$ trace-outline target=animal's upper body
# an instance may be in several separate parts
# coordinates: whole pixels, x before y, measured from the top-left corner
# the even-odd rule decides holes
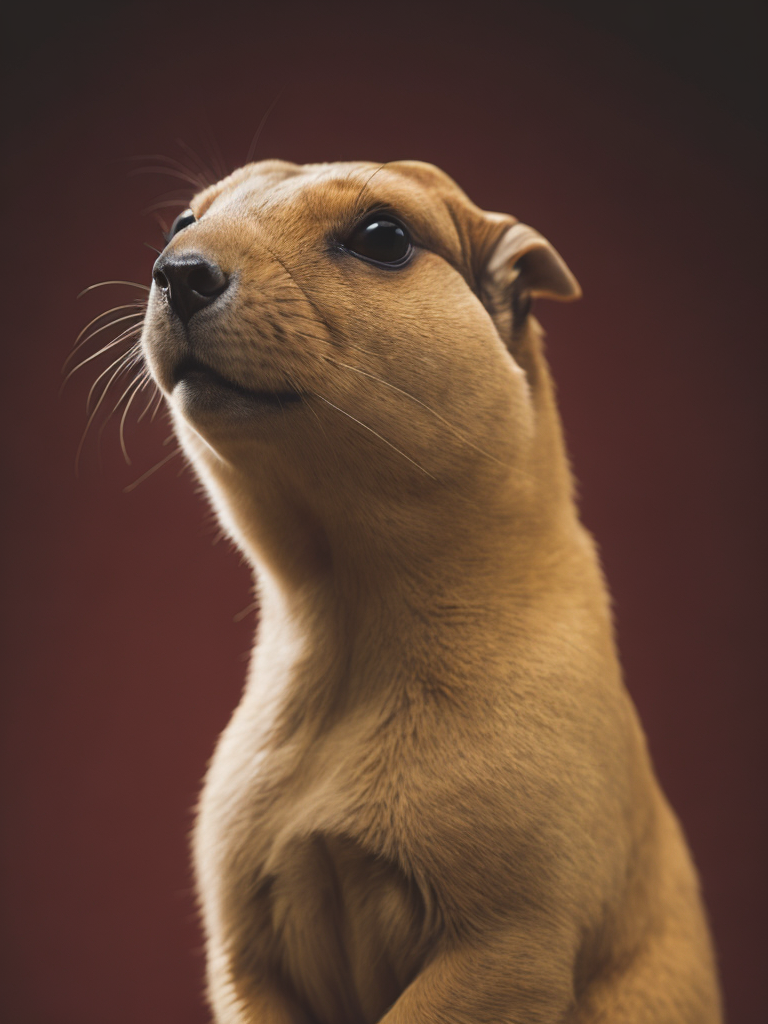
[[[270,160],[247,166],[196,197],[157,263],[142,340],[151,371],[168,398],[178,435],[228,531],[256,569],[262,617],[244,698],[220,741],[203,790],[194,854],[208,944],[210,1000],[217,1022],[343,1024],[446,1022],[715,1022],[720,1016],[708,937],[686,844],[654,778],[637,717],[620,680],[607,595],[591,539],[579,522],[539,327],[528,312],[532,297],[573,298],[579,287],[550,243],[514,218],[479,211],[444,173],[422,163],[297,165]]]

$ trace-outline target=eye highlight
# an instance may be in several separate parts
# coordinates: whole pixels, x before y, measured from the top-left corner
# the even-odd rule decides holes
[[[178,233],[187,227],[196,222],[196,218],[191,209],[187,209],[178,215],[175,219],[169,231],[165,236],[166,242],[170,242]]]
[[[409,234],[403,225],[391,215],[382,213],[370,215],[355,228],[344,244],[344,248],[367,261],[391,268],[397,268],[405,265],[412,255],[413,247]]]

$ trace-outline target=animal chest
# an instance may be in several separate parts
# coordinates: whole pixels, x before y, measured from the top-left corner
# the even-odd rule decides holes
[[[228,923],[229,943],[240,948],[240,958],[249,975],[277,978],[317,1024],[358,1024],[378,1021],[420,969],[435,924],[415,881],[398,866],[384,841],[397,831],[397,822],[382,820],[383,808],[396,806],[382,773],[360,758],[356,775],[345,771],[345,759],[332,768],[321,750],[284,775],[266,757],[247,783],[242,772],[231,773],[227,787],[214,773],[216,820],[209,823],[215,834],[211,845],[217,864],[210,865],[220,884],[221,915]]]

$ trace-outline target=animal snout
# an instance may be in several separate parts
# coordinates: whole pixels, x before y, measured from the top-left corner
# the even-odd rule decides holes
[[[186,324],[196,312],[212,304],[228,287],[229,279],[219,266],[198,254],[186,254],[182,256],[164,253],[156,262],[153,271],[153,281],[162,291],[176,315]]]

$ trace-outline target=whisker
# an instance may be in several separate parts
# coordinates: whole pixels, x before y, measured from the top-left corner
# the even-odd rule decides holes
[[[180,138],[176,138],[176,142],[187,154],[200,171],[202,178],[207,186],[213,183],[217,178],[215,173],[189,145]]]
[[[78,447],[75,460],[75,475],[79,476],[79,465],[80,457],[85,440],[89,430],[101,405],[113,382],[126,368],[125,364],[126,356],[124,356],[118,361],[118,365],[101,394],[94,408],[89,417]],[[105,375],[101,374],[96,383]],[[89,400],[93,391],[93,387],[89,396]]]
[[[129,391],[136,385],[142,385],[148,375],[148,371],[145,368],[140,371],[138,375],[132,379],[128,386],[119,399],[112,408],[100,428],[97,436],[99,441],[111,417],[117,410]],[[126,370],[129,366],[126,364]]]
[[[127,369],[131,362],[131,356],[135,358],[137,345],[133,345],[128,351],[120,356],[109,365],[96,379],[90,389],[87,397],[86,406],[86,413],[88,413],[93,394],[100,381],[116,366],[118,367],[118,372]],[[102,393],[102,399],[108,389],[115,375],[110,380],[107,386]]]
[[[337,464],[340,469],[340,463],[338,453],[329,436],[319,416],[311,404],[307,404],[307,408],[311,411],[315,418],[328,443],[328,450],[332,452]],[[286,376],[288,380],[293,386],[297,392],[301,392],[302,388],[299,382],[290,372],[286,371]]]
[[[180,188],[172,188],[160,193],[156,196],[156,200],[169,199],[173,197],[179,198]],[[189,197],[189,193],[186,189],[182,191],[185,196]]]
[[[97,437],[97,443],[100,444],[102,436],[112,417],[133,387],[141,384],[142,378],[144,371],[143,371],[133,378],[112,408],[101,425]]]
[[[137,176],[141,174],[156,174],[169,176],[184,181],[192,186],[197,191],[205,187],[204,183],[190,176],[189,174],[180,172],[170,167],[154,166],[137,168],[130,172],[128,176]]]
[[[97,351],[80,362],[69,371],[61,385],[60,394],[71,377],[81,368],[118,344],[137,334],[140,325],[134,325],[124,331],[114,339]],[[94,332],[94,336],[98,332]]]
[[[157,396],[155,408],[153,410],[150,417],[150,423],[154,421],[157,414],[162,406],[164,396],[162,391],[158,388],[156,388],[157,392]]]
[[[131,465],[132,463],[126,448],[124,432],[126,417],[137,394],[141,391],[142,387],[145,382],[140,375],[136,380],[123,395],[120,400],[122,402],[131,386],[133,387],[133,391],[128,399],[120,421],[119,430],[119,438],[122,451],[127,465]]]
[[[279,92],[263,116],[249,147],[245,162],[247,164],[251,163],[255,154],[259,139],[268,119],[285,90],[284,86]]]
[[[133,308],[133,303],[129,304],[123,304],[112,308],[100,314],[89,322],[80,332],[75,340],[72,351],[67,357],[62,367],[63,373],[68,363],[73,357],[80,347],[80,340],[88,329],[94,324],[104,317],[119,310],[129,308]],[[144,310],[138,310],[133,314],[129,314],[129,316],[144,316]],[[119,321],[115,320],[104,326],[108,326]],[[82,344],[85,344],[90,338],[86,338]]]
[[[200,174],[194,167],[191,168],[179,160],[166,154],[146,154],[127,158],[132,161],[144,160],[153,161],[163,161],[181,175],[184,175],[189,182],[195,186],[198,190],[206,187],[210,182],[206,180],[208,176]],[[163,171],[167,172],[169,168],[159,168]],[[137,169],[137,171],[149,170],[147,169]],[[159,170],[158,168],[152,168],[152,170]]]
[[[98,288],[111,285],[123,285],[138,288],[147,292],[151,290],[149,286],[140,283],[124,280],[107,280],[90,285],[81,291],[77,296],[78,299],[92,290]]]
[[[155,211],[153,215],[156,224],[165,240],[169,235],[172,222],[168,222],[165,216],[161,215],[159,211]]]
[[[316,393],[310,392],[315,397],[349,418],[367,430],[429,477],[434,480],[437,479],[422,466],[369,426],[347,412]]]
[[[233,618],[233,622],[238,623],[248,616],[250,614],[258,610],[259,606],[259,601],[254,601],[235,615]]]
[[[215,171],[218,180],[228,177],[231,171],[227,164],[207,117],[204,115],[201,121],[201,126],[211,161]]]
[[[372,179],[393,161],[388,161],[378,166],[368,178],[355,199],[354,208],[360,213],[360,202],[361,198],[368,188]]]
[[[320,311],[303,286],[293,274],[288,266],[269,246],[264,243],[267,251],[271,255],[273,259],[283,270],[289,280],[293,282],[297,289],[302,293],[308,304],[316,313],[318,317],[318,321],[328,330],[330,337],[333,337],[333,333],[323,319],[321,315]]]
[[[144,216],[164,208],[177,207],[186,208],[189,203],[188,197],[180,197],[173,199],[166,199],[158,201],[140,211]]]
[[[161,460],[149,470],[132,483],[124,488],[124,493],[128,493],[135,489],[140,484],[173,458],[184,450],[179,446]]]
[[[155,402],[158,393],[162,394],[154,383],[153,379],[149,373],[147,373],[146,378],[142,386],[142,390],[149,385],[154,385],[155,389],[151,393],[149,398],[138,418],[137,423],[141,422],[144,417],[149,411],[151,407]]]
[[[345,340],[345,345],[349,348],[351,348],[365,355],[374,355],[374,353],[362,347]]]
[[[86,344],[100,333],[110,327],[122,322],[144,316],[144,311],[137,311],[137,313],[124,315],[123,317],[117,318],[102,326],[93,332],[84,339],[82,344]],[[140,325],[136,324],[126,329],[123,332],[137,329]]]
[[[451,429],[464,443],[486,457],[500,465],[505,465],[500,460],[475,444],[470,440],[453,424],[425,403],[411,394],[383,379],[360,368],[339,362],[327,356],[322,357],[337,366],[350,370],[377,382],[401,394],[422,407]]]

